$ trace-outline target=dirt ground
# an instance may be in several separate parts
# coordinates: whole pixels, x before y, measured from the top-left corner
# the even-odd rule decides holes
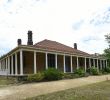
[[[38,83],[24,84],[16,86],[12,86],[3,88],[0,89],[0,100],[17,100],[24,99],[28,97],[31,97],[44,94],[51,93],[57,91],[68,89],[77,87],[90,84],[98,82],[107,81],[105,80],[110,80],[110,75],[105,75],[101,76],[92,76],[81,78],[76,79],[62,80],[59,81],[45,82]]]

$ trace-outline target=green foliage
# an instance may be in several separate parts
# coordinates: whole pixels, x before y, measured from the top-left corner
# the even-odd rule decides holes
[[[110,58],[110,49],[108,48],[104,50],[104,56],[108,58],[109,60]]]
[[[86,72],[89,73],[90,73],[90,68],[87,68]]]
[[[108,59],[110,63],[110,37],[110,33],[106,35],[105,34],[105,38],[108,43],[109,47],[109,48],[105,49],[104,52],[104,56],[108,58],[106,59]],[[109,66],[110,64],[109,62]]]
[[[110,43],[110,33],[106,35],[105,34],[105,38],[109,45]]]
[[[90,74],[95,75],[99,75],[99,72],[97,68],[93,66],[93,67],[90,68]]]
[[[110,67],[106,67],[105,70],[105,72],[110,73]]]
[[[72,73],[64,73],[63,76],[64,79],[73,79],[74,78],[74,74]]]
[[[83,76],[85,76],[85,74],[81,76],[81,75],[73,73],[63,73],[63,79],[72,79],[79,78]]]
[[[62,79],[62,73],[58,70],[54,68],[51,68],[47,69],[45,72],[44,70],[44,75],[45,79],[49,81]]]
[[[27,81],[32,82],[38,82],[43,80],[44,78],[44,74],[40,72],[36,73],[38,74],[33,74],[29,75],[28,74]]]
[[[25,99],[28,100],[110,100],[110,94],[109,96],[110,92],[110,81],[105,81],[103,82],[98,82],[94,84],[82,86],[74,88],[68,89],[62,91],[51,93],[50,93],[43,95],[37,96],[30,98]]]
[[[79,75],[80,76],[85,76],[85,70],[81,68],[77,69],[76,69],[74,73]]]

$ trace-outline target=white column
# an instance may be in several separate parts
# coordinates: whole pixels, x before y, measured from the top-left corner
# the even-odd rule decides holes
[[[7,70],[7,57],[5,60],[5,70]]]
[[[107,59],[106,62],[106,68],[108,66],[107,63]]]
[[[91,58],[89,58],[89,68],[91,68]]]
[[[105,60],[103,60],[104,64],[104,69],[105,67]]]
[[[6,72],[8,76],[8,56],[6,59]]]
[[[95,64],[95,59],[93,59],[93,63],[94,67],[96,67]]]
[[[8,72],[8,56],[6,59],[6,68]]]
[[[58,66],[57,65],[57,52],[55,55],[55,64],[56,70]]]
[[[2,61],[3,65],[2,64],[2,69],[4,72],[4,66],[5,68],[4,63],[4,58]]]
[[[87,68],[86,61],[86,56],[85,58],[85,73]]]
[[[79,67],[79,61],[77,56],[77,70]]]
[[[5,58],[4,61],[4,72],[6,68],[6,66],[5,60],[6,60]]]
[[[46,69],[48,69],[48,62],[47,51],[45,55],[46,59],[45,57],[46,66]]]
[[[71,73],[73,73],[73,69],[72,60],[72,55],[71,57]]]
[[[65,55],[63,56],[64,68],[64,74],[66,71],[65,60]]]
[[[13,75],[13,54],[11,57],[11,75]]]
[[[23,52],[24,51],[20,50],[20,75],[23,75]]]
[[[99,69],[98,62],[98,58],[97,61],[97,69]]]
[[[8,55],[8,73],[10,76],[10,57]]]
[[[102,60],[100,60],[100,67],[102,71]]]
[[[104,67],[104,61],[102,59],[102,70]]]
[[[18,75],[18,67],[17,64],[18,66],[17,57],[17,53],[15,53],[15,75]]]
[[[3,67],[2,63],[2,59],[1,62],[1,72],[2,70],[2,65]]]
[[[34,73],[35,75],[37,73],[36,68],[37,70],[36,65],[36,52],[34,50]]]

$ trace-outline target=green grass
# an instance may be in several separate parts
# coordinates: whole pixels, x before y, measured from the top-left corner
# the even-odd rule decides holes
[[[48,94],[35,97],[26,99],[27,100],[110,100],[110,81],[106,81],[104,82],[97,83],[90,85],[84,86],[72,89],[70,89],[58,92]]]
[[[0,75],[0,88],[3,87],[5,87],[16,83],[16,80],[13,78],[1,77]]]

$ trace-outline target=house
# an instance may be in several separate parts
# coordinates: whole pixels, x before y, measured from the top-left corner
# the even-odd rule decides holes
[[[107,65],[107,59],[98,55],[92,55],[85,52],[81,51],[77,49],[77,44],[75,43],[73,48],[57,42],[55,41],[48,40],[46,39],[37,43],[33,45],[32,35],[32,31],[28,31],[28,40],[27,45],[22,45],[22,43],[21,39],[18,39],[18,46],[10,51],[10,52],[0,57],[0,75],[17,76],[21,76],[29,74],[34,74],[40,71],[42,71],[51,67],[58,69],[65,73],[70,72],[68,73],[73,73],[75,69],[82,68],[86,69],[85,70],[85,71],[92,66],[98,67],[96,68],[98,69],[102,69],[106,67]]]

